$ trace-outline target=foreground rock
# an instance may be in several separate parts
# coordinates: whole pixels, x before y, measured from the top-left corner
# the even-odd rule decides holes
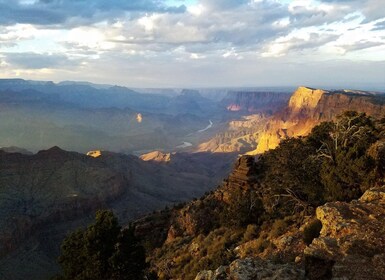
[[[276,264],[272,262],[259,259],[249,259],[236,260],[228,266],[220,266],[217,270],[213,271],[202,271],[196,276],[195,280],[224,280],[228,279],[237,280],[266,280],[270,279],[281,280],[298,280],[305,279],[305,272],[301,270],[290,264]]]
[[[328,203],[321,207],[317,208],[316,214],[318,219],[322,222],[322,229],[319,238],[314,239],[310,246],[306,248],[304,252],[306,257],[307,272],[310,279],[384,279],[385,271],[385,185],[384,187],[366,191],[360,199],[349,203],[341,202]]]

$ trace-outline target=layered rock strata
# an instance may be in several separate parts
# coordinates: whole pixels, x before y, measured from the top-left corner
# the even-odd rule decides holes
[[[381,94],[367,92],[343,90],[341,91],[328,91],[303,87],[299,87],[291,97],[286,108],[280,112],[278,112],[268,121],[259,138],[257,148],[248,154],[260,154],[270,149],[277,147],[282,139],[307,135],[313,127],[323,121],[330,121],[347,110],[363,112],[376,118],[380,118],[385,116],[385,96]]]

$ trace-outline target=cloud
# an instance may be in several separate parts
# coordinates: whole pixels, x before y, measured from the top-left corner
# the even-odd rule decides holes
[[[115,83],[155,86],[160,85],[167,86],[189,84],[191,80],[201,84],[219,85],[223,83],[246,84],[250,81],[257,81],[256,77],[270,81],[260,69],[267,69],[270,74],[280,71],[280,63],[285,63],[295,70],[298,65],[291,61],[305,63],[320,62],[330,59],[350,59],[354,61],[368,60],[379,61],[385,54],[385,50],[381,45],[385,42],[384,19],[378,18],[383,13],[378,0],[196,0],[192,1],[166,0],[109,0],[60,0],[10,1],[0,0],[0,45],[2,52],[2,68],[12,73],[12,68],[32,76],[42,75],[57,80],[78,78]],[[287,70],[288,79],[295,76]],[[369,51],[359,51],[374,47]],[[40,69],[50,69],[49,73]],[[373,49],[376,54],[369,54]]]
[[[385,20],[381,21],[380,21],[376,23],[375,23],[374,27],[371,29],[374,31],[378,31],[385,30]]]
[[[201,4],[209,10],[212,11],[225,10],[234,9],[241,6],[247,5],[250,2],[247,0],[201,0],[200,3]]]
[[[301,52],[305,50],[321,48],[327,43],[336,41],[339,37],[339,35],[331,34],[323,34],[307,32],[302,34],[296,34],[294,33],[287,36],[279,38],[270,45],[266,46],[266,50],[263,54],[264,57],[268,57],[270,56],[277,57],[285,55],[291,52]]]
[[[357,11],[361,12],[364,16],[365,18],[365,22],[368,22],[383,18],[385,18],[385,16],[383,10],[384,5],[383,1],[375,0],[318,0],[319,2],[330,3],[337,7],[344,7],[350,9],[350,11]]]
[[[346,45],[342,45],[338,46],[345,50],[345,52],[349,52],[353,51],[362,50],[370,48],[384,45],[384,42],[378,42],[363,40],[359,40],[361,41],[354,42],[354,44]]]
[[[112,1],[102,0],[68,0],[64,1],[60,0],[42,0],[24,4],[19,1],[0,0],[0,25],[9,25],[19,23],[42,25],[54,25],[66,23],[71,26],[78,26],[84,24],[89,24],[106,20],[116,20],[117,18],[125,16],[125,12],[164,12],[177,13],[184,12],[186,8],[184,5],[174,6],[170,7],[164,4],[160,1],[152,0],[116,0]]]
[[[170,51],[181,46],[193,53],[208,53],[220,50],[226,51],[237,48],[241,51],[256,49],[266,40],[284,34],[288,31],[288,27],[284,25],[273,24],[288,16],[287,6],[268,1],[246,5],[244,1],[235,3],[230,1],[213,1],[212,5],[222,5],[219,10],[211,10],[206,5],[207,1],[203,1],[198,4],[202,9],[199,14],[188,12],[181,14],[149,14],[133,20],[120,21],[119,27],[111,28],[109,34],[110,41],[117,44],[124,44],[121,48],[125,49],[130,48],[138,51],[142,49],[158,51]],[[231,3],[236,8],[227,9]]]
[[[6,63],[17,68],[30,69],[58,68],[65,68],[71,66],[76,66],[80,63],[78,61],[70,60],[66,55],[58,54],[49,54],[27,53],[2,53],[5,57],[4,59]]]

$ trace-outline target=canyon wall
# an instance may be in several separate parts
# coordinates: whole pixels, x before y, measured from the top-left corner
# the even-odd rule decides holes
[[[260,154],[268,150],[276,147],[282,139],[307,135],[313,127],[323,121],[329,121],[346,111],[356,111],[363,112],[374,117],[379,118],[385,116],[385,95],[368,92],[344,90],[338,91],[329,91],[304,87],[299,87],[293,94],[290,99],[286,108],[272,116],[261,133],[258,142],[257,148],[248,154]]]

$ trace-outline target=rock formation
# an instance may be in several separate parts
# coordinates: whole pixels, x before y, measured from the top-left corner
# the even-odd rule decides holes
[[[305,280],[305,272],[291,264],[279,264],[264,260],[247,258],[248,259],[238,259],[234,261],[228,266],[222,266],[214,271],[209,270],[200,272],[196,277],[195,280],[225,280],[229,279],[234,280],[267,280],[271,279],[280,280]]]
[[[312,128],[321,122],[333,120],[338,115],[349,110],[363,112],[374,117],[379,118],[385,116],[384,95],[368,92],[346,90],[338,91],[328,91],[303,87],[299,87],[291,97],[286,108],[282,111],[277,113],[268,121],[259,138],[257,148],[248,154],[260,154],[267,150],[275,148],[281,140],[290,137],[306,136]]]
[[[238,159],[238,160],[235,165],[235,167],[233,171],[229,176],[228,178],[227,185],[232,187],[233,188],[242,188],[247,186],[248,187],[253,184],[255,180],[254,176],[255,172],[255,161],[254,157],[250,156],[243,156]]]
[[[314,239],[311,244],[302,251],[298,251],[297,244],[293,241],[303,230],[306,223],[298,229],[293,228],[283,235],[270,240],[275,243],[272,253],[276,255],[282,250],[291,251],[297,255],[295,263],[278,263],[268,260],[269,256],[264,254],[251,257],[237,259],[227,266],[221,266],[215,270],[205,270],[198,273],[195,280],[218,280],[237,279],[242,280],[269,279],[307,279],[311,280],[364,279],[382,280],[385,274],[385,186],[371,189],[365,192],[360,199],[349,202],[331,202],[317,208],[316,217],[322,222],[322,229],[319,237]],[[241,246],[251,246],[246,243],[236,248],[239,252]]]
[[[307,259],[307,271],[310,279],[322,279],[328,271],[332,275],[332,279],[384,279],[385,271],[385,186],[366,191],[360,199],[349,203],[343,202],[338,202],[328,203],[323,206],[317,208],[316,214],[318,219],[322,222],[322,229],[319,238],[314,239],[312,243],[306,248],[304,252]]]
[[[102,155],[102,151],[100,150],[95,150],[87,152],[87,154],[85,155],[90,156],[96,158],[101,156]]]
[[[171,159],[171,153],[164,153],[160,151],[152,151],[154,152],[147,153],[140,156],[140,160],[141,159],[144,161],[164,162],[169,162]]]

